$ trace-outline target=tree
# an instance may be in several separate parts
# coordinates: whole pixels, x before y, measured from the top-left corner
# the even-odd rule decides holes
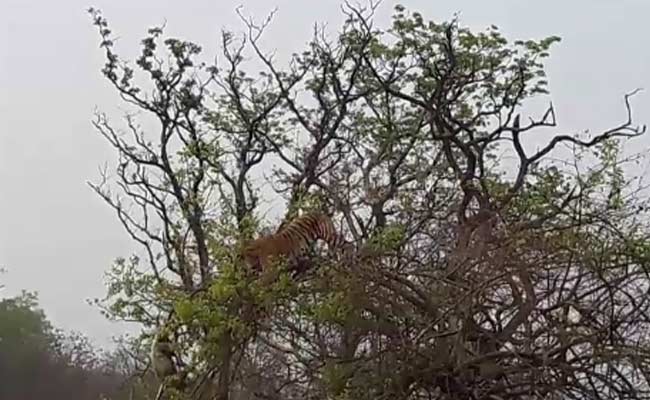
[[[124,132],[99,112],[93,124],[120,155],[114,182],[106,174],[92,188],[111,206],[132,238],[143,246],[144,258],[118,259],[110,272],[108,296],[98,302],[110,317],[172,330],[188,372],[188,398],[350,399],[437,398],[643,398],[649,394],[648,239],[645,199],[625,176],[620,141],[641,135],[646,129],[633,124],[629,93],[624,99],[625,122],[587,138],[565,134],[553,135],[541,148],[531,151],[528,137],[556,126],[556,114],[552,105],[538,117],[520,118],[526,101],[547,95],[543,62],[558,37],[509,43],[495,27],[474,33],[455,20],[437,23],[397,5],[390,29],[373,27],[374,4],[364,8],[344,5],[345,21],[338,38],[331,40],[318,28],[308,47],[284,68],[258,45],[269,19],[260,25],[240,14],[247,33],[240,39],[224,31],[220,61],[213,65],[198,61],[202,49],[194,43],[163,36],[163,28],[150,28],[134,67],[119,58],[105,17],[90,9],[107,55],[103,73],[127,104],[153,118],[157,131],[144,130],[132,112],[125,115]],[[292,280],[281,263],[270,280],[251,276],[238,256],[238,248],[271,221],[261,221],[265,189],[284,201],[287,220],[299,210],[327,210],[353,247],[332,258],[312,248],[307,276]],[[550,157],[562,144],[571,148],[571,168]],[[266,68],[255,75],[246,72],[245,60],[251,52]],[[512,169],[502,167],[501,153],[508,151],[518,160]]]
[[[46,319],[42,311],[36,309],[36,296],[31,293],[23,292],[21,296],[11,299],[5,299],[0,304],[0,362],[0,372],[3,382],[12,382],[16,385],[4,384],[0,387],[1,398],[14,398],[22,394],[20,390],[27,387],[34,388],[29,382],[42,368],[46,361],[47,352],[52,344],[52,328]]]
[[[98,399],[102,395],[118,400],[120,395],[121,383],[125,378],[108,364],[104,364],[102,355],[89,343],[88,339],[79,334],[66,334],[53,328],[43,312],[38,307],[37,296],[33,293],[23,292],[20,296],[3,300],[0,304],[0,379],[3,383],[0,387],[0,398],[43,399]]]

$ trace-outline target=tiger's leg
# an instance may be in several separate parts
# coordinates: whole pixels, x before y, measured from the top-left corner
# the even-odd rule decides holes
[[[310,257],[302,255],[302,256],[293,257],[289,265],[289,271],[291,274],[292,279],[296,279],[302,275],[313,267],[313,263]]]
[[[249,267],[249,271],[256,275],[258,275],[262,272],[263,268],[263,265],[262,258],[258,256],[250,256],[248,257],[247,257],[245,262],[247,263]]]

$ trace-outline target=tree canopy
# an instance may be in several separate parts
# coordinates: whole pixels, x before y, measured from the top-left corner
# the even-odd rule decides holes
[[[113,177],[107,172],[91,187],[111,206],[131,237],[143,247],[139,256],[118,259],[108,273],[108,295],[97,302],[111,318],[142,323],[144,333],[133,341],[138,371],[146,372],[150,363],[142,356],[157,329],[166,328],[175,340],[189,383],[183,393],[166,394],[190,398],[277,399],[641,399],[650,395],[650,329],[648,282],[650,247],[643,186],[626,175],[621,141],[641,135],[646,129],[633,123],[629,94],[622,100],[622,122],[590,136],[556,133],[556,112],[552,105],[538,115],[526,115],[528,103],[548,96],[543,62],[560,38],[508,41],[494,25],[476,33],[454,19],[437,23],[397,5],[390,28],[380,29],[373,24],[374,3],[365,8],[347,4],[342,8],[346,20],[332,39],[318,26],[308,46],[284,64],[259,44],[270,18],[260,24],[240,14],[245,34],[221,33],[221,52],[214,62],[203,62],[200,45],[165,35],[162,26],[149,29],[134,63],[121,59],[106,20],[98,10],[90,10],[107,58],[102,73],[130,108],[120,125],[98,112],[93,125],[115,149],[119,158]],[[316,247],[310,250],[308,271],[294,280],[283,262],[272,268],[272,280],[252,275],[238,255],[243,243],[309,209],[328,212],[351,247],[332,255]],[[275,203],[282,211],[278,221],[264,217]],[[567,161],[551,157],[568,149]],[[263,66],[261,71],[248,66],[251,58]]]

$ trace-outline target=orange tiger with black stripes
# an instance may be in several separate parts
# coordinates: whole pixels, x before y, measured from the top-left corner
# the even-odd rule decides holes
[[[245,261],[249,266],[257,270],[262,270],[267,267],[273,257],[284,256],[296,259],[308,245],[319,239],[325,241],[332,250],[339,243],[339,236],[329,216],[319,212],[311,212],[298,217],[280,227],[276,233],[255,239],[245,246],[242,253]]]

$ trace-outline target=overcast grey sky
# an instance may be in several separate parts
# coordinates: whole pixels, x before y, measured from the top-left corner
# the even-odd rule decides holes
[[[58,327],[85,332],[100,345],[108,344],[111,336],[125,329],[105,321],[84,299],[104,295],[103,272],[117,256],[129,256],[135,249],[110,209],[93,194],[84,182],[98,178],[98,165],[115,160],[115,153],[92,128],[90,122],[95,106],[118,118],[118,98],[101,76],[102,51],[98,47],[98,37],[85,10],[90,6],[101,8],[119,39],[118,51],[132,57],[148,27],[167,21],[167,33],[198,42],[209,50],[215,49],[220,28],[242,29],[234,10],[241,3],[246,13],[260,19],[277,6],[278,12],[266,35],[265,48],[285,54],[301,50],[310,36],[313,22],[328,22],[333,30],[341,21],[339,1],[239,0],[166,1],[162,0],[0,0],[0,207],[0,265],[10,271],[0,278],[7,286],[0,295],[11,296],[23,289],[38,291],[46,313]],[[400,3],[435,20],[447,19],[459,10],[461,22],[479,30],[495,23],[510,39],[539,38],[554,34],[563,37],[548,63],[550,87],[562,131],[598,130],[623,120],[622,94],[639,86],[650,90],[650,32],[647,25],[650,18],[650,0],[549,0],[545,1],[495,0],[488,1],[414,0]],[[633,100],[638,122],[650,123],[650,93],[643,93]],[[386,27],[395,2],[384,1],[376,21]],[[636,143],[646,147],[650,142],[646,136]]]

